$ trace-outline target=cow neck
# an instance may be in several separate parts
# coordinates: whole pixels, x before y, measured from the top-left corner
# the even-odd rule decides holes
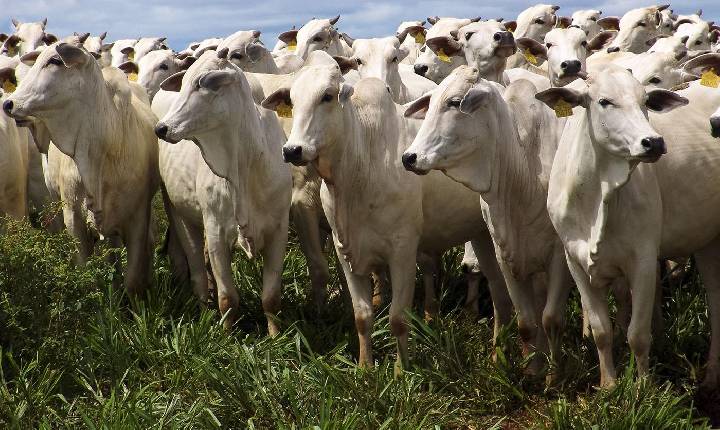
[[[474,65],[478,68],[480,77],[486,80],[498,83],[505,85],[503,78],[503,75],[506,69],[507,59],[503,59],[493,56],[490,61],[473,61]]]
[[[256,73],[275,74],[279,74],[279,70],[270,52],[266,51],[265,52],[254,68],[254,72]]]
[[[548,255],[537,250],[550,244],[555,236],[546,209],[546,194],[536,174],[539,168],[530,161],[537,159],[540,150],[539,146],[522,148],[513,116],[507,103],[500,98],[496,111],[498,120],[495,124],[495,152],[494,161],[490,164],[491,174],[491,184],[489,189],[481,194],[488,208],[493,236],[505,262],[509,265],[516,279],[524,279],[541,269],[544,261],[538,260]]]
[[[340,251],[349,259],[352,253],[350,240],[355,236],[352,229],[362,228],[364,222],[358,222],[367,212],[368,206],[391,200],[389,196],[402,186],[401,172],[397,162],[400,158],[399,151],[398,119],[393,108],[391,117],[383,117],[387,112],[373,103],[362,104],[353,99],[343,107],[343,129],[339,136],[345,137],[338,141],[332,142],[328,157],[331,176],[323,178],[333,197],[334,205],[335,232],[338,238]],[[388,127],[388,122],[394,123]]]
[[[565,168],[556,172],[554,167],[548,199],[548,208],[554,223],[564,243],[586,244],[582,247],[572,246],[568,250],[577,260],[585,265],[592,276],[594,266],[598,259],[600,248],[604,239],[610,205],[618,190],[626,184],[636,164],[632,164],[609,153],[595,143],[591,125],[591,120],[585,109],[576,109],[576,113],[566,130],[575,130],[570,135],[563,135],[557,151],[554,165]]]
[[[98,66],[93,66],[92,79],[87,79],[83,93],[78,95],[68,108],[57,110],[58,114],[43,118],[54,143],[59,150],[73,159],[77,167],[88,198],[88,208],[92,210],[101,210],[103,206],[104,185],[117,182],[116,174],[119,166],[125,166],[126,150],[123,140],[126,127],[137,126],[131,123],[129,112],[131,105],[129,94],[118,94],[105,79]]]

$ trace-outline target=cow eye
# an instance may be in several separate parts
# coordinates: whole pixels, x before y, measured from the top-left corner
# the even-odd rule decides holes
[[[450,107],[459,107],[461,103],[461,100],[458,98],[452,98],[447,101],[447,106]]]
[[[536,18],[534,22],[537,24],[543,25],[546,22],[542,19],[538,18],[537,20]]]
[[[313,41],[316,42],[320,42],[322,41],[322,37],[318,36],[317,36],[313,38]]]
[[[233,59],[242,60],[243,56],[243,55],[238,52],[234,52],[231,56],[230,58]]]
[[[60,66],[64,64],[62,60],[58,57],[51,57],[48,61],[47,65],[48,64],[50,64]]]
[[[702,42],[699,40],[698,39],[695,43],[695,45],[700,45]]]
[[[168,70],[168,68],[167,64],[163,64],[165,63],[161,64],[160,63],[159,68],[161,70]]]
[[[667,28],[671,28],[671,24],[670,23],[666,23],[668,24],[665,24],[666,29]]]
[[[657,84],[661,83],[661,79],[657,77],[652,77],[648,82],[653,84]]]
[[[426,45],[424,45],[420,48],[420,52],[425,52],[426,48]]]
[[[598,102],[602,107],[607,107],[612,105],[614,104],[610,101],[604,98],[600,98]]]
[[[356,62],[358,65],[362,65],[363,64],[362,60],[358,58],[357,60],[356,58]]]
[[[597,17],[590,17],[589,20],[592,21],[597,21]]]
[[[638,22],[637,25],[639,27],[645,27],[646,25],[646,23],[644,22]]]
[[[585,47],[588,45],[588,42],[586,41],[582,41],[581,44],[584,48]]]
[[[394,57],[391,61],[395,63],[398,62],[398,57],[396,57],[398,56]]]
[[[546,48],[549,49],[552,47],[552,43],[546,43]]]
[[[330,102],[333,98],[333,96],[329,94],[324,94],[321,100],[321,102],[325,103]]]
[[[465,34],[465,37],[466,41],[469,41],[470,39],[474,34],[474,32],[469,32]]]

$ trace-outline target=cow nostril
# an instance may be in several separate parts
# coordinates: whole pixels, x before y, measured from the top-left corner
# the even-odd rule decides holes
[[[403,165],[406,169],[410,169],[413,167],[417,160],[417,154],[415,153],[404,153],[402,156],[402,161]]]
[[[607,52],[610,53],[619,52],[620,50],[620,48],[618,47],[609,47],[611,48],[607,48]]]
[[[2,107],[4,111],[7,115],[10,115],[14,106],[13,102],[10,100],[5,100],[3,103]]]
[[[415,73],[421,76],[425,76],[428,70],[428,66],[423,64],[416,64],[415,63],[414,68]]]
[[[666,154],[666,148],[665,143],[663,137],[647,137],[641,140],[641,145],[645,148],[646,152],[650,152],[660,154]]]
[[[493,35],[493,39],[496,41],[500,41],[502,38],[502,33],[498,32]]]
[[[158,123],[155,128],[154,130],[157,137],[161,139],[164,139],[167,135],[168,130],[168,126],[162,123]]]
[[[711,132],[712,136],[716,138],[720,138],[720,116],[716,117],[712,117],[710,120],[711,128]]]
[[[566,69],[568,65],[569,64],[565,61],[563,61],[560,65],[560,66],[562,69]]]

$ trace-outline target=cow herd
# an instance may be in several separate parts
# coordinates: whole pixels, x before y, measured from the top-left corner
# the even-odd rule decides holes
[[[152,198],[160,191],[169,222],[165,241],[174,274],[187,277],[201,305],[207,306],[212,285],[227,329],[236,323],[240,302],[230,262],[238,247],[250,258],[262,257],[262,304],[271,336],[278,333],[283,264],[291,220],[308,264],[314,305],[324,306],[329,275],[325,244],[331,239],[350,294],[359,341],[359,365],[373,365],[374,290],[390,287],[390,328],[397,341],[398,368],[408,364],[407,310],[412,307],[417,267],[421,269],[427,315],[437,312],[435,285],[443,252],[464,244],[470,298],[477,298],[477,274],[486,276],[494,308],[495,334],[516,315],[523,354],[536,353],[529,370],[539,372],[544,354],[559,362],[567,298],[574,284],[580,292],[585,327],[592,332],[599,355],[602,387],[614,385],[613,334],[625,333],[640,374],[647,374],[661,267],[693,257],[706,289],[712,340],[703,384],[710,389],[720,387],[720,76],[720,28],[698,13],[677,16],[667,5],[633,9],[621,17],[605,17],[599,10],[581,10],[563,17],[553,5],[533,5],[514,20],[436,17],[401,23],[393,36],[359,40],[337,30],[338,18],[313,20],[279,35],[275,48],[268,50],[256,29],[193,43],[179,53],[169,49],[163,36],[107,42],[107,34],[76,33],[61,39],[46,31],[47,20],[28,24],[13,20],[13,34],[1,34],[0,73],[3,112],[0,118],[0,212],[19,220],[57,200],[63,213],[43,224],[53,232],[64,228],[78,241],[77,264],[86,262],[99,238],[128,250],[123,284],[130,295],[142,295],[152,279]],[[618,313],[613,326],[608,309],[608,291],[616,296]]]

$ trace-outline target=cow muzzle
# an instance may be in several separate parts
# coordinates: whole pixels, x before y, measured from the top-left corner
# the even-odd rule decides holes
[[[283,156],[284,161],[291,163],[295,165],[303,165],[308,163],[302,161],[303,155],[302,146],[298,145],[285,145],[282,150]]]
[[[495,50],[495,54],[502,57],[509,57],[517,52],[517,48],[514,37],[512,33],[508,31],[503,31],[497,32],[493,35],[493,41],[497,44]]]
[[[424,175],[428,173],[428,170],[419,169],[417,166],[417,154],[412,152],[404,152],[401,158],[402,163],[405,169],[419,175]]]
[[[180,141],[172,138],[168,136],[169,128],[164,122],[160,122],[155,126],[154,131],[158,138],[173,144]]]
[[[654,162],[658,160],[662,155],[666,153],[666,145],[663,137],[659,136],[655,136],[653,137],[647,137],[641,140],[641,144],[645,151],[641,158],[641,161],[646,162]]]
[[[712,117],[710,120],[711,129],[711,133],[712,137],[716,138],[720,138],[720,116],[715,116],[717,117]]]

